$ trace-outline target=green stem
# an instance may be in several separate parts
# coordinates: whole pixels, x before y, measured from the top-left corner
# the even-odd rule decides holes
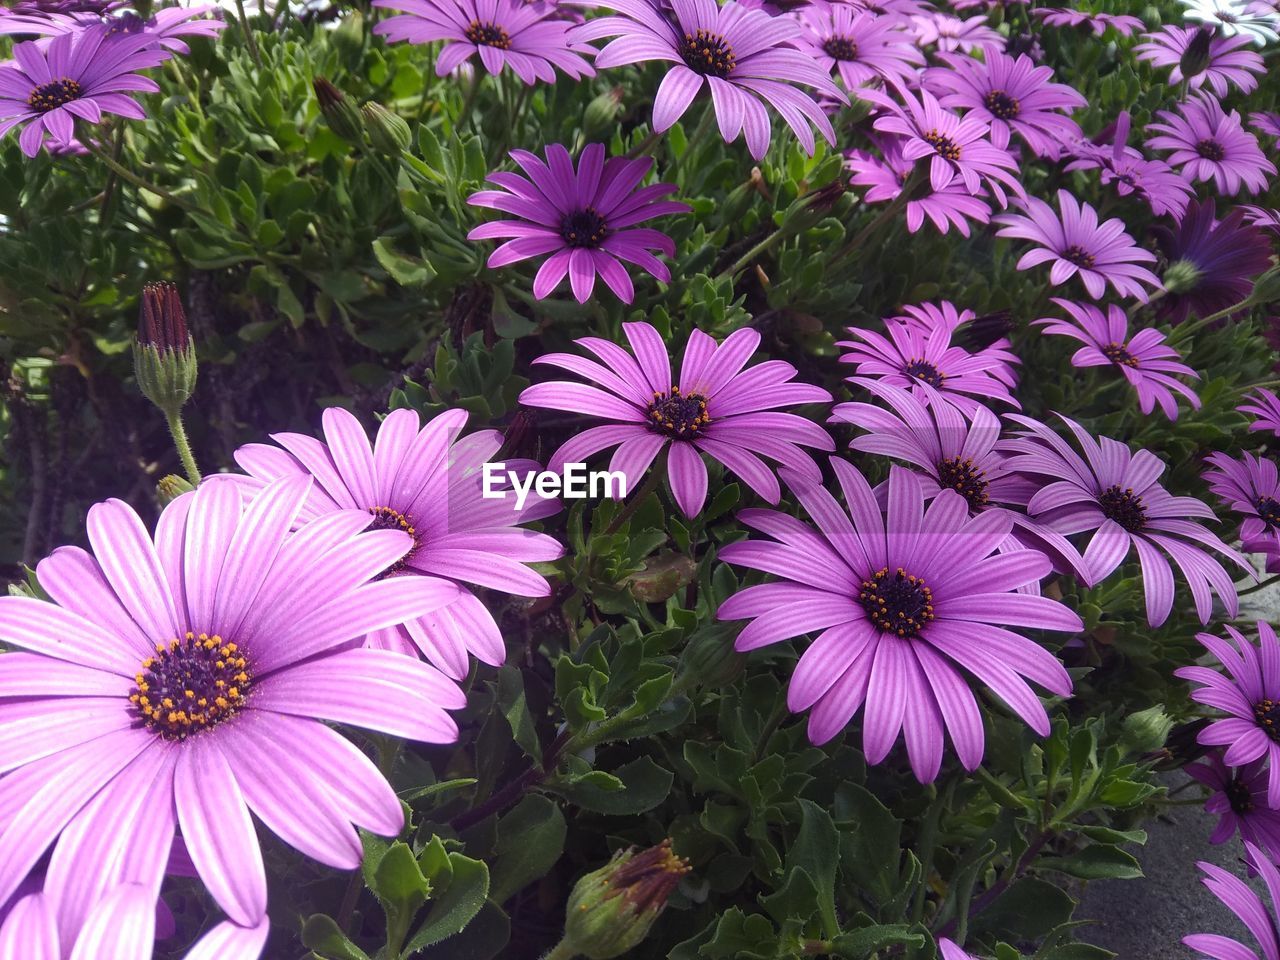
[[[198,486],[201,481],[201,475],[191,450],[179,411],[175,410],[171,413],[166,413],[166,418],[171,435],[185,473],[193,486]]]
[[[562,941],[554,947],[544,956],[543,960],[571,960],[578,955],[568,943],[567,939]]]
[[[1280,574],[1278,574],[1260,581],[1254,585],[1246,589],[1237,591],[1237,597],[1242,597],[1259,591],[1273,585],[1280,583]]]
[[[652,130],[641,142],[634,147],[626,154],[627,158],[633,160],[649,154],[654,146],[662,139],[662,135]]]
[[[454,132],[457,133],[468,118],[477,97],[482,79],[482,72],[478,68],[473,71],[472,79],[460,111],[454,125]]]
[[[708,135],[714,120],[714,108],[708,103],[704,108],[702,116],[693,133],[686,142],[685,151],[676,159],[673,172],[673,178],[679,175],[703,141]]]
[[[88,149],[96,157],[111,171],[119,177],[140,189],[145,190],[170,202],[189,212],[196,210],[193,205],[165,189],[146,180],[136,175],[90,141],[86,139],[81,141]]]
[[[629,501],[607,526],[604,532],[606,536],[617,532],[625,522],[629,520],[639,508],[642,503],[656,488],[660,480],[660,471],[661,463],[655,462],[651,467],[645,482],[639,490],[632,494]]]
[[[828,265],[833,265],[865,246],[868,240],[887,223],[892,221],[905,207],[919,175],[913,172],[896,197],[848,243],[831,258]]]
[[[1188,323],[1181,324],[1175,327],[1169,338],[1170,341],[1181,340],[1200,329],[1212,323],[1245,309],[1250,303],[1252,297],[1247,297],[1232,305],[1207,316]]]
[[[245,36],[245,40],[252,59],[260,71],[264,67],[254,33],[249,24],[244,5],[243,0],[234,0],[237,10],[242,30]]]
[[[717,279],[736,276],[739,272],[749,266],[754,260],[774,247],[786,236],[786,232],[780,227],[775,227],[771,233],[752,247],[730,266],[718,274]]]

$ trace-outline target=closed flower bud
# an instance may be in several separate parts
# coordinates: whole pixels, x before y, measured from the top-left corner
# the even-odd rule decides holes
[[[363,143],[364,138],[360,115],[353,103],[335,86],[323,76],[315,76],[313,80],[313,88],[322,114],[331,130],[345,141],[355,144]]]
[[[1195,288],[1203,274],[1196,264],[1188,260],[1183,259],[1171,263],[1166,269],[1162,278],[1162,283],[1168,294],[1174,295],[1189,292]]]
[[[1123,721],[1122,745],[1134,752],[1146,753],[1163,748],[1174,724],[1160,704],[1145,710],[1129,714]]]
[[[1249,305],[1261,305],[1271,303],[1280,300],[1280,267],[1274,266],[1257,278],[1248,300]]]
[[[656,846],[642,851],[632,848],[617,853],[609,863],[579,879],[569,898],[562,955],[579,954],[593,960],[609,960],[622,955],[641,943],[664,908],[669,896],[689,869],[687,861],[675,855],[669,839]]]
[[[143,286],[138,334],[134,347],[135,374],[141,392],[167,415],[175,415],[191,396],[197,379],[197,364],[194,342],[188,331],[185,313],[176,287],[170,283],[148,283]]]
[[[1185,49],[1179,61],[1179,67],[1184,77],[1190,78],[1196,76],[1205,70],[1210,65],[1210,50],[1211,42],[1215,35],[1215,29],[1205,26],[1200,28]]]
[[[671,551],[648,560],[643,571],[630,575],[625,582],[634,597],[642,602],[655,603],[663,602],[690,583],[696,572],[696,566],[690,558],[682,554]]]
[[[583,127],[588,140],[604,139],[613,130],[623,97],[623,87],[615,87],[590,101],[585,109]]]
[[[380,104],[370,102],[363,105],[360,112],[371,143],[378,150],[389,155],[398,155],[409,147],[412,141],[411,131],[406,121]]]
[[[161,478],[157,484],[157,496],[161,506],[166,506],[185,493],[193,491],[195,487],[187,480],[174,474],[170,474]]]

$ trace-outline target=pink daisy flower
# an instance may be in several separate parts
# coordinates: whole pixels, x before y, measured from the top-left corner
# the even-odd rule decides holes
[[[903,21],[893,17],[879,16],[844,2],[829,3],[824,0],[813,0],[797,10],[796,15],[805,31],[795,42],[798,47],[809,54],[828,72],[835,70],[846,88],[856,93],[856,88],[883,79],[893,79],[904,85],[911,83],[917,70],[925,61]]]
[[[1108,148],[1102,135],[1091,141],[1076,142],[1068,151],[1073,158],[1065,167],[1069,171],[1098,168],[1100,182],[1105,185],[1114,184],[1117,193],[1122,197],[1137,193],[1157,216],[1172,214],[1176,217],[1180,216],[1195,193],[1194,187],[1162,160],[1148,158],[1135,148],[1127,145],[1131,120],[1128,111],[1121,111],[1113,125],[1112,145]]]
[[[1219,97],[1226,96],[1231,84],[1247,95],[1258,87],[1257,77],[1265,72],[1263,60],[1259,54],[1249,49],[1250,41],[1245,36],[1224,37],[1215,35],[1210,28],[1189,28],[1167,25],[1160,32],[1145,34],[1144,42],[1133,47],[1138,59],[1152,63],[1155,67],[1173,67],[1167,80],[1172,87],[1187,81],[1189,89],[1198,90],[1207,85]],[[1187,50],[1198,37],[1205,48],[1203,66],[1194,73],[1184,74],[1184,64],[1192,60]],[[1202,31],[1210,38],[1205,41]]]
[[[1280,474],[1274,462],[1243,452],[1238,460],[1219,451],[1206,458],[1212,469],[1205,471],[1203,475],[1211,490],[1232,510],[1244,516],[1240,531],[1243,548],[1249,552],[1280,553]]]
[[[1162,122],[1149,123],[1148,129],[1160,135],[1147,139],[1146,145],[1151,148],[1171,151],[1167,160],[1189,181],[1212,181],[1219,192],[1232,197],[1243,189],[1250,194],[1265,191],[1277,171],[1275,165],[1264,156],[1255,137],[1244,129],[1239,112],[1225,113],[1216,98],[1202,94],[1179,105],[1179,112],[1159,111],[1157,115]]]
[[[1262,760],[1257,760],[1238,768],[1230,768],[1223,762],[1221,753],[1215,751],[1209,755],[1205,763],[1190,764],[1183,768],[1184,772],[1211,791],[1204,809],[1220,818],[1209,840],[1214,845],[1225,843],[1239,834],[1242,840],[1264,849],[1273,861],[1280,858],[1280,810],[1274,809],[1267,803],[1268,779]]]
[[[1236,408],[1237,411],[1250,415],[1254,418],[1248,427],[1248,431],[1268,431],[1280,438],[1280,398],[1271,389],[1259,388],[1244,398],[1246,402]]]
[[[1108,29],[1113,29],[1120,37],[1128,37],[1145,26],[1142,20],[1130,15],[1117,15],[1074,9],[1045,7],[1033,9],[1031,13],[1042,20],[1046,26],[1061,27],[1083,27],[1089,29],[1095,36],[1102,37]]]
[[[939,12],[932,12],[911,16],[918,44],[922,47],[933,45],[940,52],[960,51],[973,54],[987,46],[1002,50],[1006,42],[1005,37],[988,25],[986,16],[977,16],[964,19]]]

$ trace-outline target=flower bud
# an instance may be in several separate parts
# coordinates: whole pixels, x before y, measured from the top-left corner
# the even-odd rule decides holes
[[[1214,29],[1203,25],[1195,34],[1184,50],[1179,62],[1179,67],[1184,77],[1189,79],[1203,72],[1210,64],[1210,52],[1211,42],[1215,35]]]
[[[589,102],[584,113],[583,129],[588,141],[602,139],[613,130],[623,97],[623,87],[615,87],[599,95]]]
[[[352,102],[335,86],[323,76],[315,76],[313,80],[313,88],[322,114],[331,130],[344,140],[354,144],[363,143],[363,132],[359,114]]]
[[[409,147],[412,141],[412,135],[408,124],[404,119],[377,103],[370,102],[363,105],[360,112],[371,143],[378,150],[388,155],[397,156]]]
[[[188,331],[185,313],[176,286],[170,283],[148,283],[143,286],[138,334],[134,347],[135,374],[141,392],[167,415],[174,416],[192,395],[197,377],[197,364],[194,342]]]
[[[1273,266],[1256,279],[1248,301],[1249,306],[1269,304],[1280,299],[1280,266]]]
[[[1121,744],[1133,752],[1146,753],[1163,748],[1175,721],[1170,719],[1161,705],[1157,704],[1145,710],[1129,714],[1124,720]]]
[[[687,861],[675,855],[668,838],[658,845],[641,851],[634,847],[619,852],[603,867],[582,877],[572,889],[567,908],[564,944],[571,951],[593,960],[609,960],[622,955],[640,943],[664,908],[669,896],[689,869]]]
[[[1171,263],[1166,269],[1162,278],[1162,283],[1168,294],[1175,295],[1185,293],[1194,290],[1203,274],[1199,267],[1191,261],[1183,259]]]
[[[627,577],[625,582],[633,596],[642,602],[653,603],[663,602],[690,583],[696,572],[696,564],[688,557],[672,550],[647,561],[644,569]]]
[[[193,491],[195,487],[186,479],[172,473],[161,478],[157,484],[157,497],[161,506],[166,506],[185,493]]]

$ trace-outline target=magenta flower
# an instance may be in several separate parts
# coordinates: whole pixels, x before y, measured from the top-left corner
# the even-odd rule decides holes
[[[1280,438],[1280,399],[1272,390],[1259,388],[1245,398],[1245,403],[1235,409],[1254,418],[1248,427],[1248,431],[1268,431]]]
[[[868,763],[883,762],[902,730],[913,773],[922,782],[933,782],[940,768],[947,734],[964,768],[974,769],[985,752],[982,717],[966,674],[984,684],[1042,737],[1050,731],[1047,712],[1026,681],[1031,680],[1059,697],[1071,694],[1071,680],[1059,661],[1035,642],[1008,627],[1078,632],[1083,626],[1076,614],[1053,599],[1014,592],[1050,573],[1049,560],[1033,550],[992,555],[1012,530],[1012,518],[1004,511],[988,511],[970,519],[965,498],[951,490],[941,491],[926,508],[920,479],[902,467],[890,467],[885,514],[863,475],[839,457],[831,461],[846,501],[845,509],[816,481],[792,475],[785,478],[816,527],[772,510],[744,510],[737,515],[741,523],[772,538],[741,541],[721,547],[721,560],[777,575],[778,581],[745,588],[720,605],[717,619],[751,619],[734,644],[742,652],[820,630],[799,661],[788,686],[787,705],[792,712],[810,711],[807,734],[815,745],[831,740],[865,704],[862,741]]]
[[[1217,100],[1210,95],[1202,94],[1179,105],[1179,112],[1158,111],[1157,115],[1163,122],[1149,124],[1147,128],[1160,134],[1145,141],[1149,148],[1172,151],[1167,159],[1190,181],[1212,181],[1219,192],[1233,196],[1243,189],[1251,194],[1267,190],[1270,176],[1276,175],[1276,167],[1264,156],[1255,137],[1244,129],[1239,112],[1225,113]]]
[[[952,941],[946,938],[940,938],[937,943],[941,953],[941,960],[976,960],[976,958],[963,950]]]
[[[1224,453],[1216,452],[1205,459],[1214,468],[1206,471],[1203,475],[1211,490],[1232,510],[1244,516],[1240,532],[1243,549],[1252,552],[1280,553],[1280,472],[1272,461],[1243,452],[1237,461]]]
[[[593,76],[595,71],[582,55],[592,53],[591,47],[571,40],[572,22],[552,16],[554,6],[513,0],[373,0],[376,7],[406,11],[375,24],[373,33],[386,36],[390,42],[407,41],[416,44],[445,41],[436,63],[436,74],[443,77],[476,54],[487,71],[495,76],[508,66],[526,85],[539,81],[554,83],[556,67],[572,79]]]
[[[1245,211],[1235,208],[1222,220],[1216,219],[1214,199],[1191,203],[1174,228],[1156,227],[1153,232],[1169,265],[1165,269],[1166,294],[1157,304],[1158,313],[1180,323],[1190,315],[1206,316],[1237,304],[1248,296],[1253,288],[1253,278],[1271,266],[1270,244],[1259,228],[1243,223]]]
[[[131,11],[103,18],[53,13],[36,15],[0,17],[0,34],[27,34],[41,36],[54,36],[66,33],[77,33],[93,25],[101,25],[109,36],[147,36],[170,52],[183,55],[189,54],[190,50],[183,37],[195,36],[214,37],[227,26],[223,20],[203,15],[218,10],[215,5],[190,7],[165,7],[157,10],[148,18],[144,18]]]
[[[1233,579],[1209,551],[1220,553],[1252,575],[1247,559],[1193,519],[1216,519],[1212,510],[1196,498],[1170,495],[1157,481],[1167,465],[1147,449],[1133,453],[1126,445],[1107,437],[1094,438],[1073,420],[1059,414],[1084,452],[1083,458],[1045,424],[1014,413],[1006,416],[1026,428],[1026,435],[1005,442],[1009,450],[1019,454],[1010,467],[1044,479],[1044,486],[1031,498],[1026,510],[1033,519],[1066,536],[1090,532],[1091,537],[1083,556],[1093,585],[1107,578],[1135,551],[1141,568],[1149,624],[1155,628],[1167,620],[1175,596],[1171,558],[1189,585],[1200,622],[1205,624],[1212,612],[1211,588],[1234,617],[1239,607]]]
[[[980,321],[973,310],[956,308],[951,301],[942,301],[907,305],[902,307],[903,315],[886,318],[886,324],[901,323],[915,329],[925,336],[933,336],[938,329],[942,329],[954,340],[958,335],[967,334]],[[1022,361],[1009,349],[1010,344],[1007,338],[996,333],[983,340],[984,345],[975,352],[982,359],[994,361],[989,369],[989,373],[1012,390],[1018,383],[1017,367]],[[998,320],[1001,315],[993,315],[981,319],[985,321]]]
[[[719,344],[707,334],[694,329],[685,347],[678,380],[673,376],[665,342],[650,323],[623,323],[631,354],[612,342],[590,336],[575,341],[596,356],[600,362],[569,354],[546,354],[534,362],[558,366],[598,385],[559,381],[535,384],[522,391],[521,404],[600,417],[615,422],[586,429],[563,444],[551,458],[548,468],[554,471],[567,462],[579,462],[604,449],[617,446],[608,469],[623,473],[632,492],[661,450],[667,449],[667,474],[675,500],[686,517],[696,516],[706,500],[708,476],[702,453],[724,465],[766,501],[777,504],[781,494],[777,479],[762,455],[816,480],[820,470],[802,446],[832,451],[835,444],[821,427],[798,415],[777,411],[781,407],[831,401],[831,395],[821,388],[791,381],[797,372],[791,364],[774,360],[743,369],[760,343],[760,334],[748,328],[735,331]]]
[[[289,533],[311,490],[310,478],[277,480],[244,505],[239,483],[215,476],[164,509],[153,540],[132,508],[114,499],[91,507],[86,526],[94,553],[63,546],[37,566],[37,577],[53,602],[18,596],[0,597],[0,641],[21,651],[0,656],[0,722],[11,734],[0,753],[9,813],[0,837],[0,900],[6,900],[52,845],[45,889],[111,874],[127,850],[140,872],[162,873],[178,827],[201,880],[233,922],[256,927],[266,912],[266,878],[251,811],[286,843],[334,868],[355,869],[364,855],[356,827],[394,837],[404,825],[401,803],[376,767],[326,723],[347,723],[431,744],[453,742],[458,728],[445,711],[465,705],[463,693],[434,667],[397,653],[350,648],[353,641],[455,601],[459,588],[437,578],[376,578],[408,552],[413,540],[396,529],[361,533],[369,518],[364,511],[346,511]]]
[[[156,893],[140,883],[124,882],[111,889],[96,902],[84,922],[67,928],[65,915],[66,898],[57,899],[51,892],[30,893],[16,900],[0,926],[0,956],[33,960],[103,960],[127,957],[131,960],[150,960],[158,934],[156,920]],[[269,933],[269,921],[264,917],[258,924],[246,928],[225,921],[208,930],[184,955],[183,960],[258,960]]]
[[[1104,143],[1083,141],[1075,144],[1069,151],[1073,158],[1066,166],[1066,170],[1099,169],[1099,180],[1105,185],[1114,183],[1118,194],[1123,197],[1135,193],[1147,202],[1153,213],[1159,216],[1171,214],[1179,217],[1194,194],[1194,188],[1164,161],[1146,158],[1140,151],[1127,145],[1130,123],[1129,111],[1122,111],[1115,120],[1112,145],[1108,148]]]
[[[1268,766],[1267,806],[1280,809],[1280,644],[1271,625],[1264,621],[1257,621],[1259,646],[1255,647],[1239,630],[1229,624],[1224,627],[1231,639],[1226,641],[1207,633],[1197,634],[1197,638],[1226,669],[1227,675],[1204,666],[1194,665],[1176,669],[1175,675],[1197,685],[1190,694],[1192,700],[1225,713],[1226,717],[1214,720],[1197,735],[1198,742],[1204,745],[1227,748],[1222,758],[1223,763],[1234,768],[1260,761]]]
[[[773,17],[759,9],[747,9],[735,0],[682,0],[669,10],[648,0],[597,0],[618,14],[590,20],[574,30],[577,38],[587,40],[614,37],[595,57],[600,69],[652,61],[672,62],[658,89],[653,108],[653,128],[661,133],[678,121],[705,85],[709,88],[722,139],[730,143],[743,132],[751,155],[758,160],[767,152],[771,138],[770,119],[764,103],[776,109],[811,156],[816,146],[810,123],[834,146],[835,134],[829,119],[813,98],[794,85],[808,86],[845,104],[849,101],[821,64],[790,44],[802,34],[800,24],[790,17]]]
[[[0,64],[0,138],[19,126],[23,128],[18,141],[24,154],[34,158],[47,138],[57,144],[68,145],[74,140],[76,118],[97,124],[107,112],[134,119],[145,119],[146,114],[130,93],[159,91],[155,82],[133,71],[154,66],[168,58],[170,53],[156,45],[154,39],[143,34],[110,38],[101,27],[63,34],[48,41],[23,41],[13,47],[14,60]]]
[[[1051,261],[1050,281],[1055,287],[1077,274],[1093,299],[1102,298],[1108,281],[1118,294],[1145,301],[1148,295],[1142,284],[1158,287],[1161,283],[1154,273],[1139,264],[1156,261],[1155,255],[1137,246],[1119,219],[1113,218],[1100,223],[1096,212],[1090,204],[1078,202],[1066,189],[1058,191],[1060,216],[1043,200],[1029,195],[1022,202],[1027,215],[1003,214],[994,219],[1003,225],[996,235],[1031,240],[1040,246],[1022,255],[1017,265],[1019,271]]]
[[[1250,115],[1249,120],[1254,129],[1265,135],[1273,138],[1280,139],[1280,113],[1268,112],[1255,112]]]
[[[985,184],[1003,206],[1006,202],[1005,185],[1020,197],[1023,191],[1017,175],[1017,162],[1008,151],[995,146],[987,139],[989,128],[984,120],[970,115],[963,116],[943,108],[928,90],[920,90],[920,100],[903,88],[896,88],[897,99],[869,90],[863,96],[885,108],[886,112],[875,120],[874,129],[902,136],[901,152],[904,158],[914,160],[929,158],[929,180],[934,191],[942,191],[955,180],[961,180],[969,193],[977,195]]]
[[[1053,301],[1070,315],[1071,319],[1046,318],[1035,321],[1046,333],[1069,337],[1085,344],[1072,355],[1071,362],[1074,367],[1114,366],[1136,390],[1141,414],[1149,415],[1157,402],[1169,420],[1176,420],[1178,414],[1176,394],[1181,395],[1193,409],[1199,409],[1200,401],[1192,389],[1177,379],[1175,374],[1198,379],[1198,373],[1181,361],[1181,354],[1165,343],[1165,336],[1153,327],[1140,330],[1130,338],[1128,334],[1128,319],[1124,310],[1113,304],[1107,306],[1106,312],[1090,304],[1081,304],[1054,297]]]
[[[1071,111],[1086,104],[1084,96],[1068,85],[1052,82],[1053,70],[1048,66],[1037,66],[1025,53],[1014,57],[993,49],[986,52],[985,61],[953,54],[940,54],[938,58],[947,64],[947,68],[932,67],[923,73],[924,83],[938,96],[941,107],[965,109],[966,115],[986,120],[990,126],[990,139],[995,148],[1008,148],[1012,133],[1017,133],[1038,156],[1050,155],[1060,148],[1060,144],[1081,137],[1079,125],[1059,111]]]
[[[1183,768],[1185,773],[1212,791],[1204,809],[1220,818],[1210,840],[1212,844],[1220,844],[1232,839],[1238,832],[1244,841],[1263,848],[1273,861],[1280,856],[1280,812],[1267,804],[1268,778],[1261,761],[1255,761],[1238,768],[1229,768],[1223,762],[1219,752],[1209,754],[1206,763],[1189,765]]]
[[[271,436],[278,446],[251,443],[236,450],[235,460],[249,476],[238,479],[252,490],[281,478],[313,477],[316,481],[299,517],[304,521],[356,510],[371,518],[373,528],[405,531],[412,539],[411,549],[382,572],[385,577],[439,582],[438,577],[457,585],[453,600],[422,615],[386,627],[366,638],[368,646],[421,654],[453,680],[468,675],[468,654],[494,666],[505,660],[505,646],[500,629],[486,606],[468,587],[475,586],[523,597],[543,597],[551,593],[547,580],[527,565],[557,559],[564,550],[554,538],[523,528],[521,524],[558,512],[558,502],[531,494],[520,510],[509,498],[484,498],[483,467],[502,448],[501,434],[490,429],[462,437],[468,414],[456,409],[438,415],[423,426],[416,412],[402,409],[391,412],[382,422],[372,446],[360,422],[345,410],[327,407],[323,415],[324,443],[303,434],[282,433]],[[521,474],[539,469],[531,460],[507,460],[505,469]]]
[[[1272,905],[1269,911],[1258,895],[1245,883],[1216,865],[1201,861],[1196,863],[1206,875],[1202,882],[1217,898],[1235,914],[1257,941],[1266,960],[1280,957],[1280,928],[1277,924],[1275,910],[1280,901],[1280,874],[1264,850],[1245,840],[1246,858],[1251,872],[1259,872],[1263,876]],[[1234,939],[1216,934],[1201,933],[1183,937],[1183,944],[1203,954],[1210,960],[1259,960],[1256,953]]]
[[[1042,19],[1045,25],[1055,27],[1085,27],[1098,37],[1102,37],[1109,27],[1122,37],[1128,37],[1145,26],[1142,20],[1130,15],[1119,15],[1066,8],[1045,7],[1032,9],[1032,15]]]
[[[1246,204],[1241,204],[1236,208],[1244,212],[1246,221],[1252,225],[1280,236],[1280,209],[1268,208]]]
[[[536,298],[544,299],[569,275],[571,290],[581,304],[592,296],[597,273],[620,299],[630,304],[634,296],[633,282],[620,261],[636,264],[663,282],[670,281],[670,272],[652,251],[674,256],[674,242],[659,230],[635,226],[659,216],[690,211],[685,203],[661,199],[678,189],[672,184],[659,183],[636,189],[652,166],[652,158],[631,160],[624,157],[606,158],[603,144],[588,144],[582,153],[576,170],[566,147],[553,143],[546,148],[546,162],[525,150],[512,150],[510,155],[528,176],[502,171],[491,173],[488,179],[502,189],[477,191],[467,199],[470,205],[495,209],[520,219],[485,222],[469,231],[469,240],[507,238],[487,259],[491,269],[549,254],[537,272],[532,289]]]
[[[1159,32],[1146,34],[1143,42],[1133,48],[1138,58],[1151,63],[1156,67],[1173,67],[1168,79],[1169,85],[1178,85],[1186,81],[1190,90],[1198,90],[1207,85],[1219,97],[1225,97],[1232,84],[1246,95],[1258,87],[1257,77],[1265,72],[1262,56],[1248,48],[1251,42],[1244,36],[1225,37],[1216,35],[1209,27],[1190,28],[1166,25]],[[1188,49],[1198,39],[1203,48],[1203,65],[1194,73],[1184,74],[1184,62],[1197,62],[1199,58],[1188,56]]]
[[[915,183],[905,209],[908,232],[917,233],[927,218],[941,234],[946,234],[953,227],[964,237],[969,237],[971,232],[969,220],[985,225],[991,218],[991,209],[982,190],[978,195],[970,194],[962,180],[956,178],[940,191],[935,191],[927,180]],[[864,201],[870,203],[888,202],[899,196],[918,163],[903,156],[903,138],[889,135],[872,138],[878,147],[878,152],[851,149],[845,153],[846,167],[852,175],[850,184],[868,188],[863,196]]]
[[[963,19],[939,12],[932,12],[911,16],[918,44],[922,47],[933,45],[938,52],[961,51],[967,53],[973,53],[985,48],[1004,49],[1006,38],[988,25],[986,16],[977,16]]]
[[[110,11],[125,5],[125,0],[16,0],[8,6],[0,9],[0,17],[60,14],[66,15],[75,14],[104,15]]]
[[[910,83],[916,71],[925,61],[904,21],[897,18],[880,16],[847,3],[814,0],[798,9],[797,16],[805,32],[793,42],[829,72],[836,69],[846,89],[856,94],[858,87],[883,79],[892,79],[903,85]]]

